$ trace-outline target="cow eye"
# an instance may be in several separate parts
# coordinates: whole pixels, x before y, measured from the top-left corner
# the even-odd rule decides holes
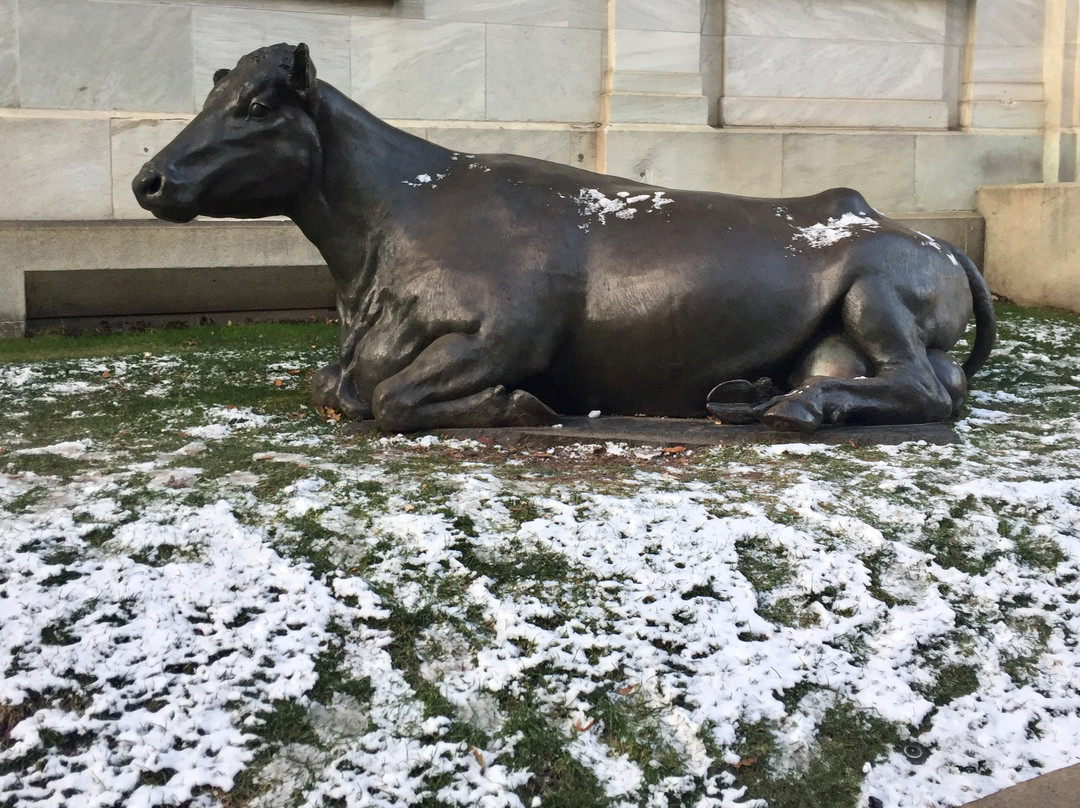
[[[270,108],[266,105],[258,101],[252,101],[249,107],[248,114],[249,118],[256,119],[261,119],[266,117],[270,112]]]

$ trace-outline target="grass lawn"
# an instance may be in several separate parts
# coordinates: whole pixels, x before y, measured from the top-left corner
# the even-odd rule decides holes
[[[695,806],[717,808],[854,808],[877,796],[887,808],[953,806],[1080,759],[1080,320],[1070,315],[1000,306],[1000,346],[976,379],[953,446],[841,447],[802,443],[673,453],[614,444],[522,451],[433,437],[349,436],[308,406],[308,376],[335,356],[337,331],[322,325],[231,326],[0,342],[0,806],[69,805],[314,806]]]

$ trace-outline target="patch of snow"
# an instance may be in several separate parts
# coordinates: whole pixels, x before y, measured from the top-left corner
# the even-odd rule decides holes
[[[850,237],[863,230],[874,230],[880,227],[879,223],[870,217],[848,212],[839,217],[830,218],[826,223],[820,223],[796,229],[794,238],[803,240],[810,246],[816,248],[823,248],[832,245]]]

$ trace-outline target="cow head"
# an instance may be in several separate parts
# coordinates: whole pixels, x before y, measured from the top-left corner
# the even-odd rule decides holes
[[[319,102],[315,70],[305,44],[294,47],[284,44],[262,48],[242,58],[233,70],[218,70],[202,111],[163,150],[145,164],[131,184],[138,203],[158,217],[169,221],[186,222],[198,215],[247,218],[289,213],[296,199],[321,164],[321,150],[314,118]]]

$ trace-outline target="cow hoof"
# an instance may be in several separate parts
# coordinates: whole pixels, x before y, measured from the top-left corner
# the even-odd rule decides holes
[[[516,426],[545,426],[557,423],[560,417],[550,408],[530,393],[520,389],[512,392],[509,397],[508,416],[509,425]]]
[[[332,409],[348,420],[360,420],[371,419],[373,415],[370,405],[349,394],[347,387],[352,387],[342,383],[340,363],[335,363],[324,367],[314,373],[311,380],[313,404],[316,410]]]
[[[757,419],[752,405],[748,403],[742,404],[733,404],[710,402],[706,406],[709,416],[726,425],[747,424],[756,423]]]
[[[788,432],[810,432],[815,430],[822,424],[822,414],[810,408],[803,402],[794,398],[783,398],[778,402],[767,407],[758,417],[765,425],[774,430]]]
[[[725,404],[759,404],[774,396],[776,391],[771,379],[764,377],[753,383],[744,379],[729,380],[716,385],[707,396],[707,402]]]

